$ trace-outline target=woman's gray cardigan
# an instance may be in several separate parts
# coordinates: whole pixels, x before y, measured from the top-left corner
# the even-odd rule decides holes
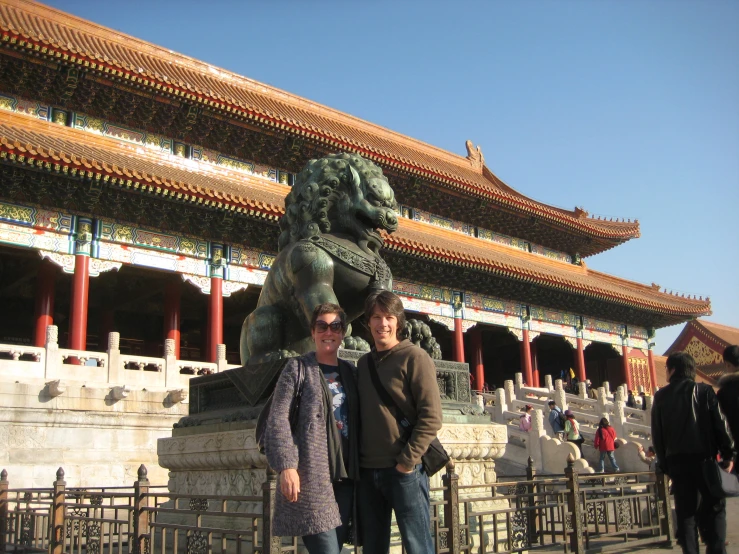
[[[293,503],[287,501],[278,488],[273,521],[273,533],[278,536],[307,536],[327,531],[342,525],[329,471],[328,452],[323,396],[323,374],[313,352],[300,357],[304,363],[305,376],[297,426],[294,435],[291,433],[288,416],[298,374],[298,359],[294,358],[288,361],[279,378],[273,395],[272,404],[265,431],[265,452],[270,467],[277,472],[292,468],[297,469],[300,480],[300,491],[297,502]],[[340,364],[352,367],[348,362],[340,360]],[[350,433],[356,433],[357,429],[352,429],[350,420]]]

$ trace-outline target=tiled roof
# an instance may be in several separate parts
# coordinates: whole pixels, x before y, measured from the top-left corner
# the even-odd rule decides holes
[[[235,118],[241,118],[301,136],[337,149],[354,151],[381,164],[445,184],[453,189],[496,203],[586,235],[617,240],[639,237],[639,222],[607,221],[588,217],[584,211],[560,209],[529,199],[504,183],[485,167],[463,157],[299,97],[56,10],[27,0],[1,0],[0,5],[0,34],[5,44],[68,64],[77,64],[87,70],[122,79],[154,93],[204,105],[210,110]]]
[[[88,132],[58,125],[29,116],[0,111],[0,159],[31,166],[60,174],[75,174],[100,175],[106,180],[114,180],[117,186],[147,191],[225,210],[232,210],[275,220],[284,213],[284,198],[289,191],[288,187],[221,167],[175,156]],[[404,253],[432,258],[463,267],[472,268],[555,288],[564,289],[611,302],[631,305],[650,311],[687,317],[710,313],[710,301],[688,299],[660,292],[654,288],[589,270],[584,264],[580,266],[543,257],[424,223],[401,218],[398,231],[385,237],[387,248]]]
[[[24,157],[22,162],[66,174],[73,172],[91,172],[104,175],[123,187],[155,191],[162,195],[186,199],[196,203],[259,215],[276,221],[284,212],[284,198],[289,191],[288,187],[220,167],[154,151],[114,139],[54,124],[23,115],[0,111],[0,153],[4,156]]]
[[[739,345],[739,328],[732,327],[716,323],[703,319],[699,319],[691,323],[698,327],[702,327],[705,331],[713,335],[726,346],[735,345]]]
[[[481,241],[463,234],[418,222],[402,219],[398,233],[386,236],[386,247],[405,253],[446,260],[462,267],[487,271],[516,279],[540,283],[554,288],[576,291],[581,294],[661,313],[696,317],[710,312],[710,301],[702,299],[691,299],[661,292],[653,287],[626,280],[588,269],[585,264],[577,265],[537,256],[501,245]]]

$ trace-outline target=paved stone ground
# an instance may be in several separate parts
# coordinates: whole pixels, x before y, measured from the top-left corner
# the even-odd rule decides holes
[[[732,498],[727,500],[727,538],[728,544],[726,547],[727,554],[739,554],[739,498]],[[677,544],[671,549],[643,549],[633,550],[633,552],[670,552],[679,553],[683,552]],[[624,552],[632,552],[629,550],[624,550]],[[702,544],[701,551],[705,548]]]

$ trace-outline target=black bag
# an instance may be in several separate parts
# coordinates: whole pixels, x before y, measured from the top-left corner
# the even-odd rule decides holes
[[[379,380],[372,354],[367,355],[370,374],[374,387],[385,405],[394,409],[396,418],[400,427],[405,430],[405,441],[409,440],[412,432],[413,426]],[[436,436],[429,445],[427,451],[423,454],[421,459],[424,470],[429,477],[433,476],[446,466],[450,459],[448,454]]]
[[[299,412],[300,402],[303,390],[304,378],[305,371],[304,371],[302,359],[298,356],[297,360],[298,366],[298,378],[289,411],[289,420],[291,432],[295,432]],[[265,454],[265,448],[264,444],[266,427],[273,400],[274,390],[261,410],[257,419],[255,434],[256,442],[259,452]]]
[[[701,433],[706,439],[707,458],[701,462],[701,471],[710,494],[716,498],[723,498],[739,496],[739,479],[737,475],[733,473],[729,473],[721,468],[715,457],[716,448],[713,443],[713,435],[712,430],[706,420],[708,413],[708,391],[706,386],[705,392],[701,395],[701,386],[698,390],[698,422],[701,429]],[[694,386],[699,388],[699,383]]]

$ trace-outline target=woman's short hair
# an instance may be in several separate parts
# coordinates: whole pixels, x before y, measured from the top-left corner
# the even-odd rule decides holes
[[[686,379],[695,380],[696,375],[695,360],[691,355],[683,351],[679,351],[669,355],[666,361],[666,368],[674,371],[669,381]]]
[[[382,290],[370,294],[365,301],[364,310],[365,317],[368,323],[377,308],[383,313],[388,315],[395,316],[397,322],[396,337],[399,341],[406,337],[406,332],[405,327],[406,321],[404,307],[400,298],[390,291]]]
[[[338,314],[342,327],[342,331],[346,331],[347,327],[347,316],[343,309],[338,304],[332,303],[321,303],[313,311],[310,323],[310,329],[314,330],[316,322],[319,316],[326,314]]]
[[[603,417],[600,421],[599,423],[599,427],[608,427],[609,425],[609,421],[607,418]]]

